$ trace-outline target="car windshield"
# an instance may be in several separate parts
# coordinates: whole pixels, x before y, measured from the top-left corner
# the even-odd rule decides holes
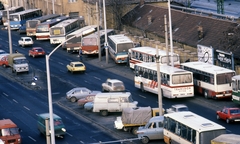
[[[44,50],[40,49],[35,49],[36,52],[42,52]]]
[[[230,112],[232,115],[236,114],[240,114],[240,109],[233,109],[235,110],[230,110]]]
[[[188,111],[188,108],[186,107],[181,107],[183,108],[179,108],[178,111]]]
[[[84,65],[82,64],[75,64],[75,67],[82,67]]]
[[[112,85],[116,86],[122,86],[124,84],[121,82],[117,82]]]
[[[25,41],[31,41],[31,39],[25,39]]]
[[[17,59],[12,62],[15,64],[23,64],[27,63],[27,60],[25,59]]]
[[[4,51],[0,51],[0,54],[6,54],[6,52]]]
[[[17,128],[8,128],[4,129],[1,129],[1,135],[3,136],[7,136],[19,134],[19,129]]]
[[[63,125],[63,123],[61,119],[54,119],[54,125],[57,126]]]

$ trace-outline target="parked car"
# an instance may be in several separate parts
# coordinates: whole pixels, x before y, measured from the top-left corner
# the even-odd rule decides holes
[[[93,109],[93,102],[88,102],[84,104],[84,109],[88,111],[92,111]]]
[[[226,123],[235,122],[240,121],[240,108],[224,108],[220,111],[215,112],[217,113],[217,119],[222,119],[226,121]]]
[[[96,95],[89,95],[84,98],[79,99],[78,101],[78,105],[82,107],[83,106],[86,104],[84,103],[91,102],[94,100],[95,96]]]
[[[21,28],[20,26],[17,32],[20,34],[26,34],[26,25],[22,25]]]
[[[182,104],[174,104],[176,105],[172,105],[171,108],[167,109],[166,112],[169,113],[178,112],[185,111],[189,111],[188,107],[186,105]]]
[[[115,79],[107,79],[106,82],[102,83],[102,91],[116,92],[120,92],[125,91],[125,87],[122,81]]]
[[[31,37],[21,37],[20,41],[19,39],[18,41],[18,45],[23,47],[28,46],[32,46],[34,42],[33,41]]]
[[[88,89],[84,87],[76,87],[78,88],[74,88],[67,92],[66,95],[66,99],[70,100],[72,102],[76,102],[78,99],[87,97],[89,95],[96,95],[96,94],[101,92],[99,91],[93,91]]]
[[[71,63],[66,66],[68,71],[72,73],[75,72],[85,72],[86,70],[86,66],[81,62],[69,62]]]
[[[45,52],[43,48],[41,47],[34,47],[30,50],[29,51],[28,55],[33,57],[33,58],[37,56],[45,56],[46,53]]]

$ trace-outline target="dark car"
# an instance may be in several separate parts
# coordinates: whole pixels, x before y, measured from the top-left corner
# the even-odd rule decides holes
[[[20,27],[18,31],[19,34],[26,34],[26,26],[24,25]]]

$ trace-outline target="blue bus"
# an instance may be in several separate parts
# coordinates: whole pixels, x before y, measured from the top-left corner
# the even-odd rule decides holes
[[[42,15],[42,10],[40,9],[30,9],[23,11],[11,14],[10,13],[9,19],[10,17],[10,29],[15,30],[19,29],[22,25],[26,24],[26,21],[32,19],[39,17],[43,16]]]

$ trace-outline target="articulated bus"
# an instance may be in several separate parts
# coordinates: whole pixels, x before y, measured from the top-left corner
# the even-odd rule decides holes
[[[8,8],[9,12],[9,15],[13,13],[14,13],[18,12],[23,11],[25,10],[23,6],[18,6],[16,7],[12,7]],[[2,12],[2,22],[4,26],[8,26],[7,17],[7,9],[3,11]]]
[[[240,104],[240,75],[235,75],[237,76],[233,76],[232,79],[232,101],[235,103]]]
[[[222,134],[226,134],[226,128],[212,121],[205,118],[194,113],[189,111],[184,111],[186,112],[178,112],[174,113],[164,114],[164,127],[163,131],[164,137],[164,142],[169,144],[169,143],[190,144],[210,144],[212,139],[216,138]]]
[[[129,49],[134,47],[134,42],[128,37],[122,34],[118,35],[114,35],[108,36],[108,47],[110,56],[112,57],[116,64],[117,63],[127,63],[128,61],[128,51]]]
[[[66,39],[70,39],[71,37],[72,39],[67,41],[68,42],[66,42],[64,47],[66,47],[68,53],[69,52],[79,52],[79,50],[81,46],[81,39],[86,36],[97,31],[97,25],[88,25],[90,26],[86,26],[79,29],[71,33],[66,36]],[[79,35],[77,34],[81,34],[81,37],[75,37],[73,36]],[[73,39],[72,36],[73,37],[74,37]]]
[[[100,45],[101,53],[104,54],[105,52],[104,46],[105,40],[105,35],[107,32],[107,36],[114,35],[115,33],[113,29],[107,29],[107,31],[103,30],[101,30],[99,31],[99,35],[98,37],[98,32],[96,32],[82,38],[82,44],[81,46],[82,50],[82,54],[92,55],[94,54],[98,54],[99,52],[99,45],[98,47],[99,40],[100,38]]]
[[[54,19],[52,19],[48,21],[41,23],[36,26],[36,39],[39,40],[49,40],[50,38],[50,32],[49,32],[51,27],[63,21],[68,19],[70,17],[64,16],[60,16],[62,17],[58,17]]]
[[[26,32],[27,36],[35,36],[36,34],[36,26],[39,24],[52,19],[56,18],[60,16],[59,14],[48,14],[50,15],[46,15],[36,18],[26,21]]]
[[[130,48],[128,52],[129,54],[129,64],[130,68],[134,69],[135,64],[145,62],[156,62],[156,57],[155,59],[156,53],[156,48],[148,47],[136,47],[134,48]],[[171,55],[171,51],[167,57],[167,52],[159,49],[158,52],[160,59],[159,60],[161,65],[167,64],[167,59],[169,59],[169,63],[171,66],[171,59],[172,61]],[[173,54],[173,63],[175,67],[179,67],[180,65],[180,59],[178,54],[174,53]]]
[[[72,32],[74,32],[76,30],[81,28],[81,24],[79,19],[68,19],[66,20],[65,20],[55,25],[50,28],[50,43],[53,44],[60,44],[64,42],[65,42],[66,38],[66,36]]]
[[[181,68],[185,70],[187,70],[193,72],[194,84],[195,92],[197,92],[204,95],[206,99],[207,98],[215,98],[213,99],[222,98],[231,98],[232,96],[232,89],[231,84],[232,78],[235,74],[235,71],[222,67],[202,62],[188,62],[184,63],[181,63]]]
[[[26,24],[26,21],[34,18],[40,17],[42,16],[42,12],[41,9],[29,9],[27,10],[11,14],[10,15],[10,29],[15,30],[19,29],[22,25]]]
[[[192,72],[177,68],[172,66],[166,65],[161,65],[159,64],[160,69],[161,83],[161,88],[162,96],[169,98],[179,98],[194,97],[193,75],[193,73]],[[141,89],[141,91],[147,91],[156,94],[158,94],[158,85],[159,83],[157,77],[157,63],[143,63],[145,62],[136,64],[134,69],[135,73],[134,80],[134,84],[136,88]]]

